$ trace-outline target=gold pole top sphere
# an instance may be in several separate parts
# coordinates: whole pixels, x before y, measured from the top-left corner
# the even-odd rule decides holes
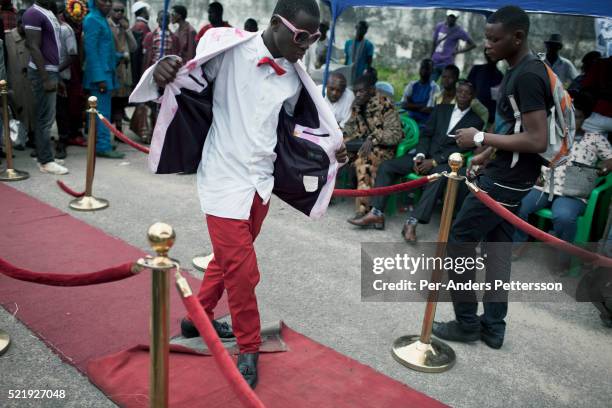
[[[167,256],[169,250],[174,244],[176,236],[174,230],[169,224],[159,222],[152,225],[149,229],[147,233],[148,240],[151,247],[156,252],[158,256]]]
[[[5,91],[6,93],[8,89],[8,85],[6,80],[0,80],[0,91],[4,93]]]
[[[97,103],[98,103],[97,97],[93,96],[90,96],[88,99],[88,103],[89,107],[94,109],[97,107]]]
[[[448,163],[451,168],[452,172],[457,173],[462,166],[463,164],[463,157],[460,153],[456,152],[454,153],[453,153],[449,156]]]

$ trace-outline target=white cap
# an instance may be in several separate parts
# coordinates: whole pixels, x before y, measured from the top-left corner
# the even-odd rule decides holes
[[[447,16],[454,15],[452,16],[458,17],[459,15],[459,13],[457,11],[453,10],[447,10],[446,15]],[[136,2],[139,3],[141,2]]]
[[[131,12],[135,14],[135,13],[144,8],[150,9],[150,5],[147,3],[143,1],[136,1],[132,6]]]

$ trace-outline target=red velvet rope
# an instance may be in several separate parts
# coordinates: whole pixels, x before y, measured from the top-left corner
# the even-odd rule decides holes
[[[217,334],[199,302],[193,295],[186,297],[181,297],[190,317],[210,350],[220,370],[233,389],[243,406],[250,408],[265,408],[263,403],[246,382],[238,370],[234,362],[227,351],[223,346]]]
[[[138,150],[144,153],[148,154],[150,149],[133,141],[128,137],[111,124],[105,117],[98,113],[98,116],[102,123],[119,139],[125,143]]]
[[[598,265],[608,267],[612,267],[612,259],[596,253],[591,252],[546,233],[531,225],[513,213],[497,202],[487,194],[481,190],[476,192],[472,190],[475,196],[490,209],[498,215],[519,229],[540,241],[545,242],[563,251],[571,254]]]
[[[420,187],[435,179],[430,179],[426,176],[425,176],[418,179],[394,185],[363,190],[343,189],[335,189],[333,193],[334,196],[353,197],[376,196],[393,194],[394,193],[406,191]]]
[[[66,185],[63,181],[57,179],[57,183],[60,188],[65,192],[70,195],[76,198],[79,198],[84,196],[85,195],[85,191],[81,192],[78,192],[72,189]]]
[[[127,263],[95,272],[83,274],[64,274],[42,273],[35,272],[17,267],[0,258],[0,273],[18,280],[51,286],[58,286],[67,287],[93,285],[117,281],[134,276],[137,272],[132,271],[133,262]]]

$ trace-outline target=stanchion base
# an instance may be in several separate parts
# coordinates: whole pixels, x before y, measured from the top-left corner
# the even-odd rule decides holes
[[[10,339],[9,335],[4,331],[0,329],[0,356],[4,354],[7,350],[9,347],[11,342]]]
[[[28,178],[29,178],[29,173],[24,171],[21,171],[13,169],[6,169],[0,173],[0,181],[4,181],[8,182],[24,180]]]
[[[438,339],[432,338],[430,344],[422,343],[419,335],[411,335],[407,336],[403,336],[395,340],[392,350],[392,354],[395,360],[401,364],[416,371],[434,373],[444,372],[452,368],[456,361],[456,356],[454,350],[449,346]]]
[[[192,261],[193,266],[198,270],[202,272],[204,272],[207,268],[214,255],[214,254],[211,253],[210,255],[199,255],[193,258]]]
[[[109,202],[105,199],[101,199],[90,196],[86,196],[84,197],[78,198],[71,201],[69,205],[71,209],[79,211],[94,211],[104,209],[109,206]]]

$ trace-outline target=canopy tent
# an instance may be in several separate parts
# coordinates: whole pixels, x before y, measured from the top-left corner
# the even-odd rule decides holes
[[[579,1],[573,0],[557,0],[551,1],[531,0],[434,0],[323,0],[331,9],[332,18],[324,78],[325,86],[329,72],[329,66],[335,34],[335,26],[338,18],[347,7],[402,7],[425,8],[444,8],[482,13],[487,14],[510,3],[522,8],[528,12],[539,13],[550,13],[582,16],[605,17],[612,17],[612,1],[588,0]]]

